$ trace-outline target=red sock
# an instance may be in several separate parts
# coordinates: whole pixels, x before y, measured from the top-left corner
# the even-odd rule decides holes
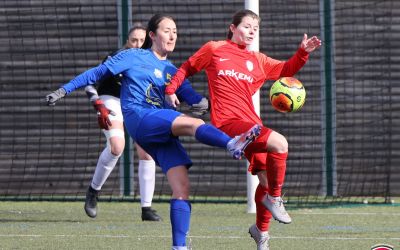
[[[268,182],[269,194],[274,197],[281,196],[282,184],[283,186],[285,176],[286,168],[286,161],[288,153],[286,153],[268,152],[267,159],[267,178]]]
[[[268,192],[268,188],[265,187],[260,184],[259,184],[256,189],[255,195],[256,211],[256,224],[258,229],[263,232],[269,230],[269,226],[270,220],[272,216],[268,209],[266,209],[264,205],[263,206],[262,201],[264,197]]]

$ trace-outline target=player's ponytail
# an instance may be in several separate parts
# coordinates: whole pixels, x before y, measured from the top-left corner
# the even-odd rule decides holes
[[[160,22],[165,19],[170,19],[175,22],[174,18],[171,16],[165,14],[161,14],[159,13],[157,14],[156,14],[149,20],[146,31],[146,35],[145,40],[141,48],[143,49],[147,49],[151,48],[152,44],[152,41],[149,34],[151,32],[156,33],[156,31],[158,28]]]
[[[246,16],[248,16],[258,20],[259,24],[261,20],[260,18],[257,14],[252,11],[247,9],[244,9],[237,12],[233,15],[231,24],[232,24],[236,27],[241,23],[243,18]],[[232,38],[233,34],[229,27],[228,31],[227,38],[230,39]]]

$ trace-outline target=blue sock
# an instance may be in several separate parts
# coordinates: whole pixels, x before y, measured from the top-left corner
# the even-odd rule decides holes
[[[227,144],[231,139],[229,136],[215,127],[209,124],[203,124],[197,128],[195,135],[195,138],[200,142],[207,145],[220,147],[225,149],[227,145]]]
[[[186,237],[189,231],[191,211],[191,205],[189,201],[185,200],[171,199],[170,204],[170,218],[172,229],[173,246],[186,246]]]

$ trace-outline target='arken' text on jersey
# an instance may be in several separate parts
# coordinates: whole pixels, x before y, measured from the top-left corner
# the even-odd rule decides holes
[[[233,69],[231,70],[219,70],[218,75],[218,76],[222,75],[226,76],[233,77],[237,80],[245,80],[251,83],[253,82],[253,78],[252,77],[247,75],[243,73],[237,72]]]

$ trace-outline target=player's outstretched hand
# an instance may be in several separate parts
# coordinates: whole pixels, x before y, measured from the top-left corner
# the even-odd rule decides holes
[[[97,112],[98,120],[99,127],[102,129],[109,130],[110,126],[112,126],[112,124],[109,118],[109,114],[113,114],[110,110],[106,108],[103,101],[100,99],[98,99],[94,101],[93,104],[94,107]]]
[[[48,106],[54,106],[58,100],[62,99],[66,94],[66,92],[64,88],[60,88],[55,91],[51,93],[46,96],[46,101]]]
[[[192,114],[196,116],[202,116],[206,114],[209,110],[209,103],[207,98],[203,97],[199,103],[195,104],[192,105],[189,109]]]
[[[168,104],[174,108],[178,108],[176,107],[180,105],[180,102],[177,96],[175,95],[177,94],[170,94],[172,95],[165,94],[165,99]]]
[[[310,53],[312,52],[321,46],[321,40],[317,38],[319,37],[313,36],[310,38],[308,38],[307,34],[304,34],[303,39],[300,45],[300,47],[304,49],[306,52]]]

